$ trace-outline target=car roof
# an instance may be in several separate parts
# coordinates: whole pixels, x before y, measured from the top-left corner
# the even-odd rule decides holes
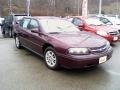
[[[9,15],[20,16],[27,16],[27,14],[23,13],[13,13]]]
[[[84,20],[89,17],[79,16],[66,16],[67,19],[72,18],[79,18],[83,20]]]
[[[40,19],[60,19],[60,17],[52,16],[33,16],[33,18]]]
[[[63,18],[52,16],[28,16],[23,18],[28,18],[41,20],[42,19],[63,19]],[[64,18],[64,20],[65,20],[65,19]]]

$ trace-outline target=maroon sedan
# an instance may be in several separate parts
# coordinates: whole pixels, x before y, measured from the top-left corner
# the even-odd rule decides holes
[[[48,68],[53,69],[57,69],[61,66],[67,68],[84,68],[98,65],[99,64],[106,62],[107,60],[111,58],[113,50],[108,41],[103,38],[92,33],[81,31],[75,26],[71,23],[70,22],[60,18],[54,17],[28,17],[24,18],[23,18],[18,25],[17,25],[15,34],[14,35],[16,47],[19,48],[24,47],[37,54],[44,58],[46,64]]]

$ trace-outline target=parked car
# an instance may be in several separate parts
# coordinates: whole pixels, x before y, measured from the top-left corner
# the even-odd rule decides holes
[[[99,36],[89,32],[81,31],[74,25],[70,22],[66,20],[56,17],[30,17],[32,18],[25,17],[27,18],[23,18],[18,25],[17,25],[15,34],[14,35],[16,47],[19,48],[24,47],[37,54],[44,58],[46,64],[48,68],[52,69],[54,70],[59,68],[57,67],[74,68],[83,68],[95,66],[102,63],[106,62],[107,60],[111,58],[113,52],[109,42],[105,39]]]
[[[116,28],[117,29],[119,34],[120,34],[120,23],[118,18],[117,21],[111,22],[112,21],[105,17],[97,17],[95,18],[99,20],[108,26],[114,28]],[[115,16],[115,18],[116,18],[116,17]],[[112,19],[112,18],[111,17],[111,19]],[[114,20],[114,19],[113,18],[113,20]]]
[[[17,24],[19,20],[28,15],[24,14],[11,14],[13,15],[5,16],[4,20],[2,24],[2,31],[3,35],[6,35],[10,37],[13,37],[14,31],[14,26]]]
[[[108,26],[103,23],[97,19],[95,18],[86,18],[79,16],[73,16],[66,19],[69,21],[70,21],[80,29],[84,31],[88,31],[94,33],[103,37],[109,41],[110,43],[118,41],[120,37],[120,31],[119,33],[118,29]]]
[[[106,18],[114,25],[120,25],[120,19],[116,17],[104,17]]]
[[[1,26],[4,19],[5,18],[0,18],[0,26]]]
[[[4,18],[0,18],[0,29],[1,31],[2,23],[4,20]]]

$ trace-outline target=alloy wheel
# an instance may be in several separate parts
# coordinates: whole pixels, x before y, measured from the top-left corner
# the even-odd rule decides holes
[[[16,47],[20,49],[21,48],[21,44],[18,37],[15,37],[15,41]]]
[[[53,69],[51,70],[55,70],[59,68],[58,61],[56,53],[54,49],[50,47],[48,47],[45,51],[44,56],[45,62],[48,68]]]

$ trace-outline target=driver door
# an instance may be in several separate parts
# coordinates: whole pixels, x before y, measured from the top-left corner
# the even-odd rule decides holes
[[[35,19],[31,19],[31,20],[28,26],[29,32],[29,38],[30,44],[32,51],[33,51],[38,54],[41,55],[42,53],[42,43],[43,45],[42,35],[38,32],[42,32],[40,30],[39,22]],[[37,32],[32,32],[32,30],[36,31]]]

